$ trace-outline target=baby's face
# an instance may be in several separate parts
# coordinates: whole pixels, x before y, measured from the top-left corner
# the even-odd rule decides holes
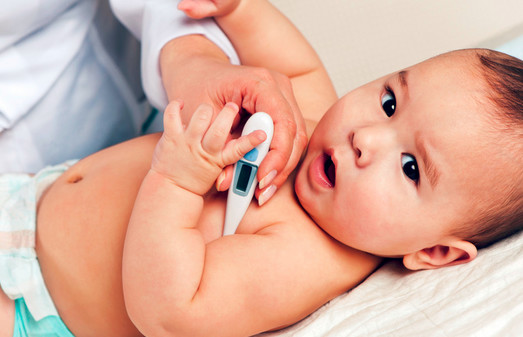
[[[438,57],[377,80],[355,90],[343,97],[330,109],[319,123],[310,141],[308,151],[296,179],[295,190],[302,205],[320,227],[336,239],[352,247],[382,256],[399,256],[441,243],[450,238],[446,235],[457,221],[466,217],[476,196],[484,191],[495,181],[482,178],[500,165],[496,159],[486,109],[479,101],[486,89],[483,83],[471,69],[472,59],[452,54]]]

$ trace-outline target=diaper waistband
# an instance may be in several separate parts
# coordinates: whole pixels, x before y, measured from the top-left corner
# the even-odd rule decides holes
[[[33,176],[26,174],[8,174],[0,175],[0,285],[10,299],[24,298],[30,312],[36,320],[52,315],[59,316],[45,285],[35,251],[36,213],[36,205],[45,190],[76,161],[69,161],[58,165],[47,167]]]

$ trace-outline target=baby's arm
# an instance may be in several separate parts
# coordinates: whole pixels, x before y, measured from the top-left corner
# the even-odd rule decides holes
[[[317,121],[325,111],[337,98],[333,86],[321,61],[315,51],[299,31],[288,19],[266,0],[209,0],[201,1],[185,0],[179,3],[179,8],[185,11],[191,17],[198,18],[209,16],[213,16],[233,44],[243,64],[267,68],[282,73],[291,79],[295,96],[305,118],[310,120]]]
[[[238,113],[238,107],[228,102],[212,123],[213,111],[212,106],[202,105],[196,110],[187,127],[183,126],[180,117],[181,104],[175,101],[169,104],[164,115],[164,132],[155,149],[151,167],[142,184],[136,200],[128,227],[125,243],[123,263],[123,281],[126,304],[131,314],[140,312],[138,322],[146,321],[155,323],[162,317],[174,318],[179,317],[177,310],[188,309],[199,289],[206,260],[206,247],[201,233],[196,227],[203,208],[203,195],[209,191],[223,167],[239,160],[242,156],[266,139],[266,135],[259,130],[237,139],[227,141],[233,121]],[[153,309],[166,307],[171,310],[160,315]],[[157,304],[147,309],[151,301]]]

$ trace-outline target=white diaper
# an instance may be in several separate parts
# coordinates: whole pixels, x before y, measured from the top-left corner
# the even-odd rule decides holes
[[[59,316],[45,285],[35,251],[36,205],[43,192],[62,174],[75,162],[69,161],[62,164],[45,168],[33,176],[25,174],[8,174],[0,175],[0,286],[10,299],[24,298],[28,308],[36,321],[50,315]]]

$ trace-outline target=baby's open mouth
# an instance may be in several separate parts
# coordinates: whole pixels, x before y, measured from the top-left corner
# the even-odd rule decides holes
[[[326,155],[325,156],[324,171],[327,178],[333,187],[335,184],[335,177],[336,175],[335,170],[335,166],[330,156]]]

